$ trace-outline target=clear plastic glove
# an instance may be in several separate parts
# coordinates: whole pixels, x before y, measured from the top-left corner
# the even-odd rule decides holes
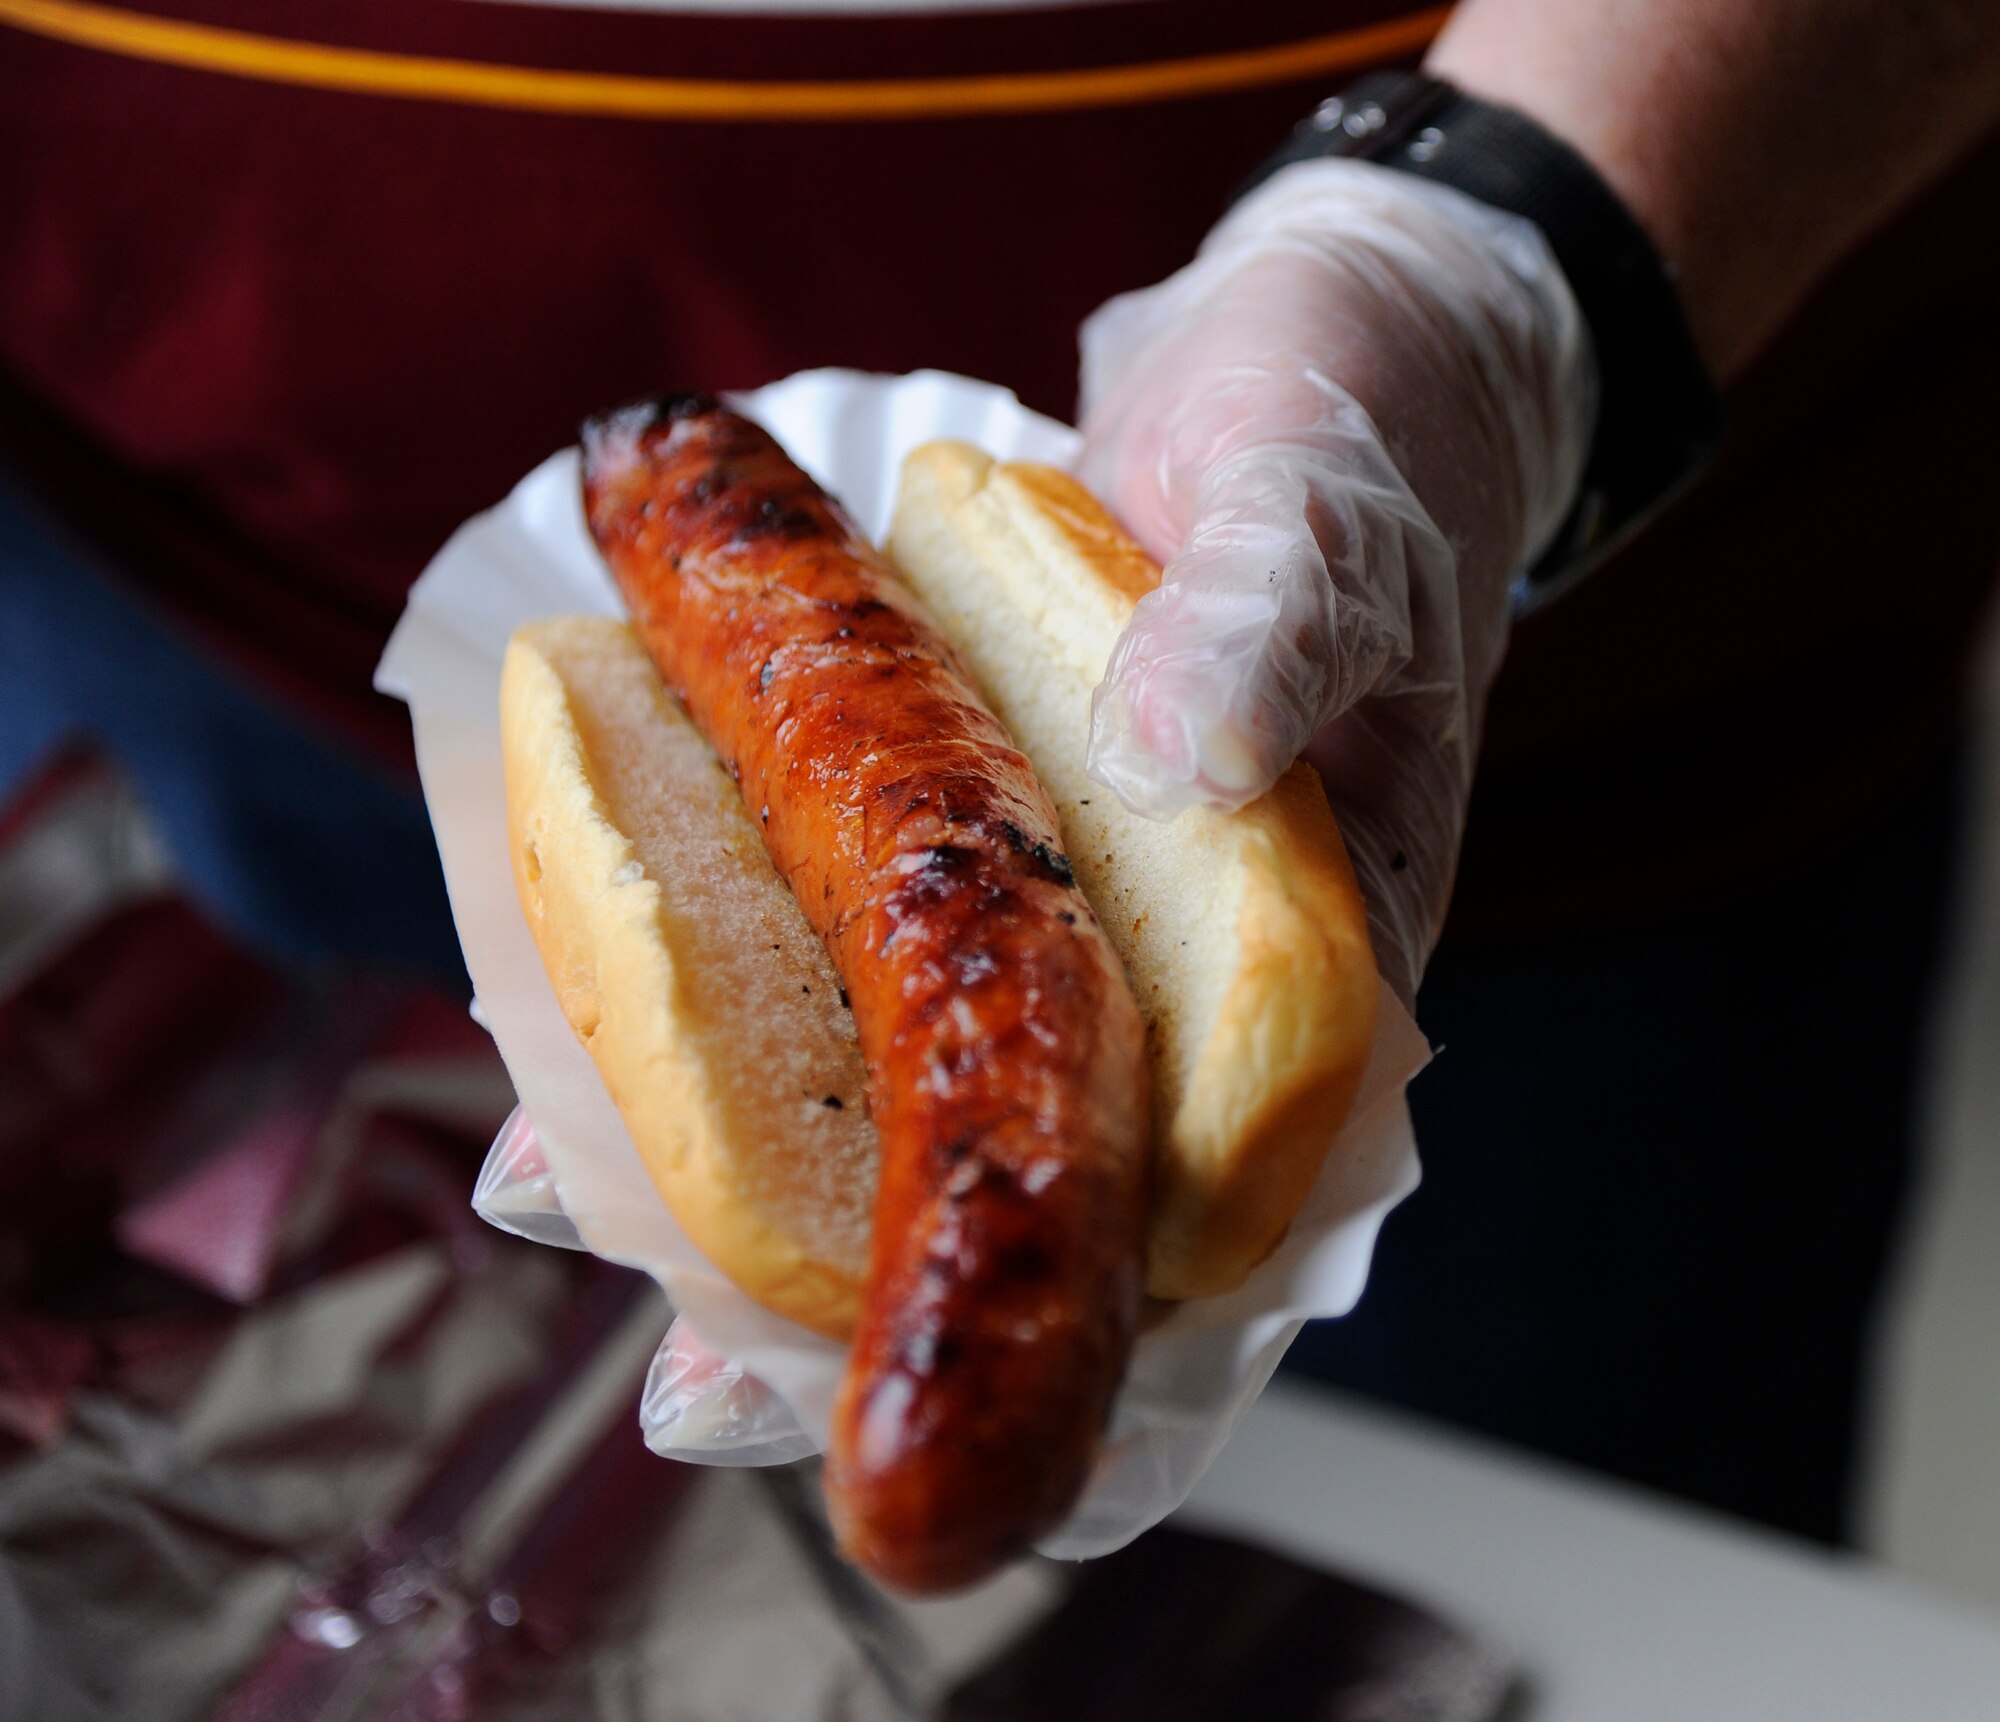
[[[710,1350],[684,1317],[676,1317],[648,1372],[640,1408],[641,1427],[647,1446],[664,1457],[722,1466],[758,1466],[786,1463],[811,1456],[818,1450],[785,1402],[740,1365]]]
[[[1140,602],[1093,701],[1090,773],[1137,812],[1164,820],[1193,805],[1234,808],[1261,794],[1302,754],[1321,770],[1369,902],[1382,972],[1409,1002],[1440,925],[1455,868],[1486,694],[1506,646],[1513,580],[1559,526],[1576,489],[1593,419],[1596,381],[1586,332],[1567,284],[1537,228],[1451,191],[1368,163],[1325,161],[1288,167],[1228,214],[1190,265],[1157,286],[1110,301],[1083,328],[1083,478],[1166,567],[1160,587]]]

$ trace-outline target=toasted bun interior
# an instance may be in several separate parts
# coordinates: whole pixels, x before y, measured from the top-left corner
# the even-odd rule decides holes
[[[503,666],[501,715],[512,859],[523,909],[570,1024],[588,1048],[667,1206],[709,1260],[765,1306],[833,1338],[851,1330],[864,1274],[878,1162],[853,1024],[830,960],[771,863],[734,783],[663,684],[636,636],[620,621],[573,617],[529,624],[512,639]]]
[[[1079,483],[1050,467],[997,463],[967,444],[939,441],[916,450],[905,463],[889,551],[952,641],[1055,800],[1074,871],[1126,966],[1148,1025],[1156,1096],[1157,1200],[1150,1247],[1149,1290],[1172,1299],[1229,1292],[1276,1246],[1301,1206],[1354,1099],[1372,1040],[1377,984],[1364,907],[1324,791],[1308,766],[1296,765],[1269,794],[1234,815],[1192,811],[1164,824],[1133,815],[1084,771],[1092,693],[1137,599],[1158,582],[1158,569]]]

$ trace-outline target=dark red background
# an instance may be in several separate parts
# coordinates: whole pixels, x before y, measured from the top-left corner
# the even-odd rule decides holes
[[[967,120],[719,125],[561,117],[290,88],[142,63],[6,31],[0,59],[0,456],[227,658],[381,754],[407,749],[401,712],[367,692],[368,675],[408,583],[459,520],[494,500],[597,407],[664,386],[747,387],[810,365],[953,369],[1011,384],[1031,405],[1066,416],[1073,406],[1076,324],[1107,294],[1154,280],[1187,258],[1240,179],[1325,89],[1323,80],[1131,108]],[[1707,487],[1594,584],[1521,631],[1497,699],[1460,911],[1467,925],[1575,920],[1718,884],[1853,814],[1951,727],[1959,667],[1995,568],[2000,361],[1989,308],[2000,298],[2000,165],[1990,151],[1832,282],[1738,396],[1734,453]],[[1129,63],[1303,39],[1398,9],[1168,0],[911,19],[672,16],[429,0],[178,0],[172,15],[307,40],[538,66],[756,79],[945,75]]]

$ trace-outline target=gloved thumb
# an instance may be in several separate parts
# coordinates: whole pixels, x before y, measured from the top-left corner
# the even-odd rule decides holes
[[[1320,373],[1286,378],[1265,406],[1245,413],[1261,434],[1206,467],[1195,492],[1186,538],[1155,590],[1140,600],[1093,698],[1089,772],[1137,813],[1165,820],[1191,805],[1236,809],[1268,790],[1323,726],[1373,691],[1408,661],[1413,645],[1408,595],[1424,573],[1450,568],[1451,552],[1388,454],[1367,413],[1351,395]],[[1115,495],[1116,475],[1091,469],[1095,445],[1085,461],[1085,479]]]

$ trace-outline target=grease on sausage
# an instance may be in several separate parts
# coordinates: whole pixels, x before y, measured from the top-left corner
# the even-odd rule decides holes
[[[940,635],[844,513],[757,427],[702,396],[678,396],[609,414],[585,427],[585,512],[651,655],[758,811],[771,857],[830,950],[851,1000],[883,1151],[869,1283],[835,1417],[825,1479],[837,1531],[847,1552],[893,1584],[926,1591],[972,1583],[1060,1521],[1083,1486],[1137,1329],[1143,1247],[1147,1102],[1142,1025],[1120,965],[1072,879],[1049,798]]]

